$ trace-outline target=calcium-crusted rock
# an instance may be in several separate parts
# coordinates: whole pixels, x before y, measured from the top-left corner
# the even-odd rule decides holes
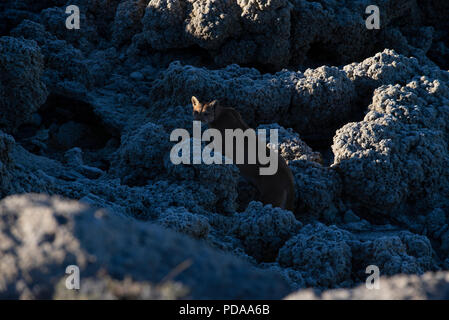
[[[304,77],[299,78],[294,84],[294,93],[292,97],[291,108],[289,113],[289,117],[284,120],[300,133],[315,136],[319,134],[326,135],[328,128],[333,128],[349,117],[354,109],[354,102],[356,95],[355,88],[344,72],[335,67],[322,66],[316,69],[309,69],[304,72]]]
[[[146,180],[154,178],[162,174],[163,170],[164,156],[167,156],[170,146],[169,135],[162,126],[149,122],[133,132],[130,132],[122,137],[121,145],[116,154],[112,164],[114,175],[121,177],[124,184],[142,184]]]
[[[231,37],[236,36],[241,32],[241,27],[239,21],[240,9],[237,2],[214,0],[210,1],[186,1],[185,6],[188,16],[184,24],[185,39],[189,42],[197,44],[203,48],[211,50],[220,48],[224,41]]]
[[[287,63],[289,58],[290,14],[291,6],[287,0],[266,1],[262,4],[256,1],[241,1],[233,2],[218,0],[187,1],[183,0],[153,0],[148,3],[143,20],[143,32],[137,35],[134,41],[137,46],[147,43],[154,49],[162,50],[178,48],[185,48],[196,45],[206,50],[213,56],[216,63],[221,64],[255,62],[277,69]]]
[[[83,285],[77,290],[67,290],[65,279],[60,280],[55,287],[55,291],[52,298],[56,300],[175,300],[189,297],[189,289],[178,282],[169,281],[159,284],[154,284],[143,281],[134,281],[130,276],[122,280],[114,279],[100,270],[97,276],[82,279]]]
[[[365,284],[361,284],[352,289],[337,289],[329,290],[318,293],[312,289],[301,290],[287,296],[285,299],[290,300],[316,300],[320,299],[327,300],[430,300],[434,299],[439,300],[447,300],[449,297],[449,273],[446,271],[430,272],[421,275],[403,275],[403,274],[387,277],[380,277],[379,282],[379,290],[367,288]]]
[[[89,20],[82,5],[79,12],[80,16],[80,29],[70,29],[66,28],[66,20],[69,15],[65,13],[68,6],[46,8],[48,9],[41,10],[39,21],[45,28],[48,31],[59,39],[64,40],[78,48],[88,51],[93,49],[93,43],[98,42],[99,36],[95,23],[96,19],[90,18]],[[82,4],[78,3],[79,7]]]
[[[0,31],[5,34],[18,25],[23,19],[42,20],[55,33],[69,41],[73,39],[89,51],[92,47],[91,43],[103,46],[112,37],[116,41],[118,33],[122,39],[134,40],[132,45],[138,49],[139,54],[145,55],[149,48],[157,53],[179,50],[183,58],[187,58],[191,49],[208,60],[221,65],[237,63],[278,70],[283,67],[302,65],[317,67],[325,64],[338,65],[359,61],[374,54],[381,48],[393,48],[401,54],[419,56],[419,60],[426,60],[426,54],[441,65],[445,65],[447,25],[442,19],[435,18],[439,12],[445,12],[446,6],[439,1],[416,5],[416,1],[408,0],[393,2],[386,0],[376,3],[381,9],[381,30],[370,30],[365,27],[365,10],[371,3],[367,0],[356,2],[351,1],[335,2],[311,2],[306,0],[242,1],[204,0],[200,1],[184,0],[147,1],[142,5],[137,1],[78,0],[77,4],[81,10],[82,28],[76,32],[57,27],[64,19],[64,1],[43,2],[39,4],[9,0],[2,3]],[[414,20],[413,24],[402,23],[406,19]],[[47,7],[54,7],[44,10],[41,18],[39,12]]]
[[[241,114],[243,119],[250,125],[254,125],[258,122],[264,122],[271,123],[279,119],[281,115],[285,114],[290,103],[291,95],[291,89],[283,83],[282,79],[268,75],[261,75],[256,69],[242,68],[236,65],[231,65],[219,70],[209,70],[205,68],[198,68],[191,66],[184,66],[177,62],[173,62],[163,74],[154,81],[150,91],[150,97],[154,103],[153,108],[155,117],[159,117],[166,106],[184,105],[189,103],[192,95],[196,96],[205,101],[219,99],[224,105],[236,108]],[[178,93],[173,96],[173,92]]]
[[[290,267],[302,273],[306,286],[321,287],[334,287],[346,281],[350,280],[352,260],[352,254],[351,249],[347,242],[351,237],[350,233],[333,226],[328,227],[320,223],[306,225],[301,229],[299,233],[286,242],[284,246],[280,249],[277,260],[282,267]]]
[[[359,241],[353,241],[349,242],[353,253],[353,269],[354,277],[363,280],[366,276],[365,269],[370,265],[376,265],[382,275],[392,275],[400,273],[415,274],[421,274],[427,271],[432,270],[435,266],[433,259],[433,251],[430,242],[426,237],[413,234],[407,231],[401,231],[396,233],[387,232],[383,234],[375,232],[371,234],[363,235],[363,233],[354,237]]]
[[[333,127],[340,124],[345,119],[350,116],[354,108],[355,88],[344,72],[334,67],[321,67],[317,69],[310,69],[303,73],[284,70],[273,75],[269,74],[260,74],[257,70],[231,65],[223,69],[211,70],[189,66],[183,66],[178,62],[172,62],[166,72],[153,82],[149,97],[154,101],[153,108],[154,117],[159,118],[167,106],[184,105],[189,102],[192,95],[199,97],[204,101],[219,99],[223,105],[235,108],[249,125],[255,127],[263,123],[271,123],[276,122],[285,127],[290,127],[302,134],[306,134],[315,138],[329,135]]]
[[[437,79],[444,79],[449,82],[449,72],[441,71],[437,66],[425,64],[420,64],[418,60],[414,57],[408,57],[401,55],[390,49],[385,49],[384,51],[376,53],[373,57],[368,58],[359,63],[352,63],[343,67],[349,79],[353,82],[357,89],[357,95],[362,103],[369,102],[366,98],[372,96],[374,90],[382,85],[390,85],[400,84],[404,85],[417,75],[425,75]]]
[[[347,125],[338,131],[334,139],[335,166],[342,176],[344,195],[370,212],[386,214],[398,214],[398,210],[409,200],[425,200],[424,195],[432,196],[431,190],[437,189],[437,178],[442,175],[443,165],[446,161],[446,151],[441,133],[426,129],[413,130],[402,124],[385,117],[369,122],[354,123]]]
[[[158,224],[176,231],[182,233],[189,235],[195,238],[206,238],[210,230],[210,226],[207,218],[200,215],[196,215],[189,212],[184,208],[181,207],[177,208],[169,208],[163,213],[161,215],[158,220]]]
[[[123,213],[140,220],[153,220],[157,218],[166,210],[171,207],[183,207],[193,213],[206,213],[213,210],[219,205],[217,196],[205,187],[197,182],[177,182],[165,180],[158,180],[152,183],[148,183],[144,186],[136,187],[130,187],[119,184],[117,180],[94,181],[81,179],[75,183],[70,185],[71,190],[67,191],[58,190],[60,194],[73,197],[80,198],[84,201],[96,206],[109,208],[115,211]]]
[[[179,265],[174,257],[195,257],[193,273],[180,274],[183,284],[194,288],[191,296],[173,294],[172,297],[217,297],[204,282],[223,289],[223,277],[238,283],[238,287],[226,286],[226,297],[269,297],[267,285],[277,286],[279,277],[263,276],[256,278],[240,262],[230,265],[219,256],[204,254],[207,245],[283,276],[295,289],[301,287],[353,286],[366,280],[366,265],[375,263],[383,274],[414,273],[449,268],[449,229],[448,225],[449,171],[447,167],[448,125],[448,74],[449,31],[447,20],[439,18],[448,6],[442,1],[379,1],[381,29],[367,30],[365,9],[372,2],[284,0],[259,1],[189,0],[79,0],[81,30],[65,29],[67,0],[30,1],[5,0],[0,2],[0,35],[10,50],[0,76],[3,103],[12,103],[11,109],[0,107],[0,129],[15,136],[0,135],[0,197],[31,192],[62,195],[119,214],[151,224],[165,225],[169,230],[148,226],[154,241],[140,244],[142,233],[123,223],[112,225],[93,218],[73,229],[55,222],[66,238],[38,233],[54,223],[40,212],[49,212],[46,197],[29,206],[33,218],[6,221],[0,228],[6,252],[0,252],[0,263],[9,273],[27,269],[29,258],[36,254],[38,263],[17,282],[15,278],[6,286],[22,297],[65,297],[64,269],[51,275],[52,286],[39,287],[28,282],[49,270],[40,252],[49,249],[49,264],[65,255],[53,245],[75,237],[101,257],[98,263],[123,270],[103,275],[95,270],[82,269],[82,290],[70,298],[95,297],[99,298],[160,297],[158,281]],[[235,107],[251,127],[279,128],[280,153],[288,160],[295,178],[298,205],[294,213],[249,204],[257,197],[254,187],[241,181],[237,168],[231,165],[173,165],[168,158],[171,145],[168,134],[177,128],[192,129],[190,97],[195,94],[202,100],[220,99],[225,106]],[[303,224],[319,222],[338,225],[296,230],[297,218]],[[167,245],[164,255],[153,252],[173,236],[177,245]],[[44,83],[50,94],[42,106],[40,90],[39,82]],[[6,95],[16,92],[29,96],[25,104]],[[187,247],[189,238],[201,238],[203,245]],[[27,246],[35,235],[40,243],[29,250],[20,249]],[[323,154],[323,166],[318,165],[318,156],[304,142]],[[25,231],[18,236],[10,232],[20,224]],[[25,79],[27,84],[10,84],[10,79]],[[74,257],[79,252],[72,248],[64,257]],[[132,264],[133,258],[144,255],[150,257]],[[280,247],[284,246],[285,263],[280,261]],[[2,115],[15,110],[11,122]],[[13,68],[33,71],[22,76]],[[189,235],[179,239],[172,231]],[[312,253],[308,261],[300,252]],[[80,217],[92,209],[80,210]],[[329,147],[335,134],[333,152]],[[293,264],[293,251],[299,258]],[[148,270],[147,265],[161,269]]]
[[[96,31],[98,35],[104,38],[110,38],[112,26],[113,24],[115,15],[122,0],[78,0],[76,5],[80,7],[80,12],[86,14],[86,19],[89,27]],[[98,19],[95,17],[100,17],[101,15],[102,19]],[[102,39],[96,39],[101,42]]]
[[[119,280],[129,275],[134,281],[156,283],[164,281],[171,271],[178,267],[178,273],[171,279],[188,287],[190,298],[237,298],[242,296],[256,298],[280,298],[288,293],[288,286],[280,277],[273,273],[257,269],[234,257],[215,251],[200,243],[155,226],[141,223],[102,211],[96,211],[81,203],[56,197],[31,194],[6,198],[0,202],[0,236],[2,243],[0,250],[0,264],[2,271],[0,278],[0,298],[51,298],[59,281],[66,277],[65,270],[68,265],[77,265],[83,278],[98,277],[97,271],[103,268],[108,276]],[[229,278],[240,279],[231,287],[225,285]]]
[[[277,0],[261,2],[255,1],[242,1],[204,0],[200,1],[182,0],[154,0],[149,2],[142,20],[143,30],[134,36],[133,45],[141,52],[148,47],[160,51],[199,48],[202,55],[221,66],[233,63],[258,66],[262,69],[278,70],[289,65],[304,65],[316,67],[326,64],[339,65],[363,59],[374,54],[381,46],[394,49],[403,54],[419,56],[421,60],[426,60],[425,54],[430,50],[437,51],[437,46],[431,42],[437,39],[443,44],[445,29],[442,22],[433,20],[434,29],[420,23],[405,26],[400,22],[403,18],[421,22],[420,6],[409,0],[392,3],[385,0],[377,4],[381,9],[381,30],[370,30],[366,28],[364,14],[366,9],[371,3],[367,1],[354,2],[346,1],[341,3],[329,2],[313,2],[302,0],[289,1]],[[426,11],[438,12],[433,3]]]
[[[245,34],[240,36],[241,41],[231,42],[224,49],[224,54],[214,61],[225,63],[231,63],[235,62],[240,63],[251,62],[266,66],[267,68],[276,70],[288,63],[290,56],[290,43],[291,17],[290,13],[292,8],[290,2],[283,0],[270,0],[262,2],[254,0],[237,2],[241,8],[242,30]],[[233,48],[234,55],[226,56]],[[248,42],[250,38],[254,44]]]
[[[45,85],[41,78],[44,67],[44,61],[40,49],[37,45],[36,42],[12,37],[1,37],[0,40],[0,112],[0,126],[9,132],[13,132],[17,130],[19,126],[29,120],[34,112],[45,102],[48,93]]]
[[[185,1],[175,0],[153,0],[148,3],[142,23],[143,23],[143,39],[152,47],[156,49],[162,50],[178,46],[184,46],[183,35],[183,21],[185,13]]]
[[[291,169],[294,177],[296,196],[296,207],[295,214],[301,219],[308,221],[314,220],[318,218],[330,222],[336,222],[337,209],[342,187],[339,175],[331,168],[325,167],[313,162],[302,160],[295,160],[288,163]]]
[[[296,233],[302,225],[294,216],[291,212],[276,207],[274,208],[270,205],[263,206],[261,202],[251,202],[243,213],[237,213],[234,217],[234,222],[231,231],[235,236],[241,240],[246,252],[255,258],[259,261],[273,261],[277,255],[278,251],[286,241]]]
[[[405,19],[419,20],[419,8],[416,2],[407,0],[393,2],[386,0],[377,1],[376,5],[380,8],[380,30],[370,30],[365,25],[365,20],[368,16],[365,12],[366,8],[374,3],[365,0],[356,2],[350,1],[323,1],[315,2],[304,0],[294,0],[291,15],[292,22],[291,45],[292,61],[296,64],[319,66],[324,64],[339,65],[349,63],[363,59],[372,55],[377,51],[379,47],[396,49],[407,55],[412,51],[418,51],[407,40],[402,31],[412,29],[415,25],[408,24],[406,28],[399,28],[405,24],[399,22]],[[415,31],[414,36],[419,36]],[[425,54],[424,49],[420,53]]]
[[[169,156],[165,158],[164,165],[170,178],[179,181],[193,190],[198,190],[198,199],[203,199],[201,203],[207,199],[214,199],[209,203],[213,203],[213,207],[208,207],[209,211],[217,212],[232,213],[237,209],[238,185],[240,174],[238,168],[232,164],[225,164],[225,158],[220,154],[217,155],[221,158],[221,164],[214,164],[216,163],[207,164],[203,162],[204,160],[199,159],[200,154],[196,154],[194,148],[195,138],[191,138],[182,143],[190,145],[190,155],[188,155],[191,164],[174,164]],[[203,153],[208,149],[212,155],[212,150],[207,148],[206,144],[200,142],[201,146],[200,152]],[[194,163],[198,160],[201,163]],[[172,148],[170,152],[174,152]]]
[[[332,148],[335,156],[334,165],[343,178],[343,190],[345,195],[370,212],[398,215],[408,201],[425,208],[439,203],[445,195],[437,194],[442,185],[447,184],[445,163],[449,160],[447,147],[448,99],[449,90],[444,82],[423,77],[408,83],[406,86],[384,86],[376,90],[372,103],[369,107],[370,111],[361,122],[348,124],[337,131]]]
[[[11,152],[12,161],[17,170],[10,171],[14,177],[11,182],[9,193],[21,193],[45,191],[45,192],[82,200],[100,208],[107,208],[141,220],[157,219],[164,211],[171,207],[185,207],[189,212],[205,214],[209,212],[234,212],[236,206],[238,174],[237,167],[230,165],[205,165],[195,166],[181,165],[175,166],[170,161],[170,168],[156,180],[148,180],[141,186],[129,186],[121,184],[121,180],[109,174],[98,176],[91,176],[99,170],[91,171],[96,168],[88,168],[84,165],[63,164],[54,160],[29,153],[21,147],[15,145]]]
[[[117,8],[115,15],[114,21],[112,27],[112,41],[115,45],[119,46],[123,44],[132,40],[132,36],[142,30],[142,25],[141,20],[144,14],[147,1],[143,0],[128,0],[120,3]]]
[[[0,196],[5,196],[10,191],[10,187],[11,173],[10,173],[12,162],[10,154],[12,148],[14,143],[14,139],[10,136],[0,131]]]
[[[165,109],[163,113],[157,118],[157,124],[163,126],[166,131],[171,133],[174,130],[180,128],[188,130],[191,135],[192,135],[193,126],[192,107],[191,105],[179,105],[177,106],[169,107]]]
[[[447,219],[445,211],[440,208],[436,208],[433,210],[426,216],[425,221],[426,232],[428,236],[438,239],[443,233],[445,231],[448,229]]]
[[[98,59],[94,62],[89,63],[85,53],[75,46],[79,38],[76,35],[74,40],[69,38],[62,40],[47,30],[44,25],[29,20],[25,20],[10,32],[16,37],[23,37],[26,39],[35,40],[39,45],[45,60],[45,71],[43,75],[43,79],[48,89],[54,93],[58,93],[68,97],[80,99],[85,97],[87,93],[87,89],[90,89],[95,82],[99,84],[104,81],[106,72],[104,65],[110,65],[111,56],[109,55],[107,60]],[[55,26],[55,28],[70,31],[65,28],[60,28],[60,24],[65,25],[65,20],[60,20],[62,16],[57,16],[56,19],[61,22]],[[51,13],[49,18],[54,17]],[[66,14],[62,12],[63,18]],[[109,68],[109,73],[113,70]],[[87,48],[82,48],[87,51]],[[73,45],[70,41],[74,42]]]
[[[377,89],[374,93],[372,104],[368,107],[370,111],[374,111],[374,119],[380,117],[385,114],[391,115],[395,120],[423,128],[434,129],[440,131],[444,134],[444,138],[449,142],[449,82],[443,79],[431,78],[425,76],[414,79],[402,87],[398,85],[382,86]]]
[[[366,268],[373,265],[378,267],[381,275],[392,275],[400,273],[419,274],[432,270],[437,270],[438,263],[434,251],[428,238],[398,229],[392,226],[374,226],[360,220],[357,222],[349,223],[339,228],[335,226],[328,227],[319,223],[307,225],[294,237],[289,240],[280,251],[277,261],[283,269],[273,268],[285,276],[288,281],[295,287],[331,287],[351,284],[366,281]],[[320,276],[314,272],[321,272]]]
[[[46,30],[45,26],[37,22],[26,19],[24,19],[18,26],[11,31],[11,35],[17,38],[22,37],[26,39],[32,40],[36,41],[38,45],[44,44],[47,39],[55,39],[56,37]]]
[[[262,125],[258,126],[257,130],[265,130],[266,139],[268,147],[275,148],[277,147],[280,154],[286,161],[288,163],[294,160],[305,160],[320,163],[322,163],[322,155],[318,152],[314,152],[305,142],[300,139],[300,135],[295,132],[290,128],[286,129],[278,124],[273,124],[269,125]],[[270,130],[277,130],[278,139],[277,146],[273,145],[270,141]]]

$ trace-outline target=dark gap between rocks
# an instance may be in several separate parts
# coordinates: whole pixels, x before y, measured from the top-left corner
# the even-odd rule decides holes
[[[303,65],[307,68],[317,68],[321,66],[326,65],[337,66],[341,64],[339,57],[332,50],[333,46],[318,41],[311,44],[306,56],[306,59]]]
[[[37,154],[44,155],[61,161],[64,153],[71,148],[78,147],[87,152],[95,152],[105,148],[106,144],[113,138],[98,116],[93,112],[93,108],[90,104],[80,100],[55,94],[50,94],[47,100],[33,117],[33,121],[20,127],[16,138],[19,143],[30,152]],[[108,161],[103,161],[101,167],[106,168],[109,166]]]

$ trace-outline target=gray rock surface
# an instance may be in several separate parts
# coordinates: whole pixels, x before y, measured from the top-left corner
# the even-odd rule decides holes
[[[375,233],[366,237],[356,237],[358,241],[351,241],[350,244],[353,254],[353,265],[359,267],[358,273],[361,279],[366,278],[364,273],[367,266],[372,265],[376,265],[380,270],[382,275],[407,274],[421,274],[428,270],[432,270],[433,258],[433,251],[429,239],[406,231],[401,231],[396,233],[377,234],[377,239]]]
[[[372,103],[363,121],[346,125],[337,131],[332,147],[335,157],[333,166],[342,174],[344,192],[369,211],[396,214],[409,200],[416,206],[427,208],[438,204],[446,195],[438,193],[442,185],[447,185],[445,169],[448,158],[447,142],[448,96],[449,90],[445,82],[424,77],[409,82],[406,86],[396,85],[381,86],[375,91]]]
[[[0,95],[2,98],[0,101],[0,126],[12,133],[16,131],[20,125],[30,120],[32,114],[45,102],[48,93],[45,85],[41,78],[44,68],[44,63],[42,54],[40,49],[35,42],[11,37],[0,37]]]
[[[352,289],[339,289],[329,290],[321,292],[317,292],[312,289],[302,290],[289,295],[284,299],[291,300],[316,300],[320,299],[327,300],[447,300],[449,297],[449,285],[448,287],[449,277],[448,272],[442,272],[432,273],[430,272],[423,275],[398,275],[391,277],[381,277],[379,282],[380,286],[379,290],[366,288],[365,284],[360,285]]]
[[[291,6],[289,2],[284,0],[268,1],[261,3],[254,1],[243,1],[231,2],[219,0],[213,1],[153,0],[148,3],[143,20],[143,31],[134,37],[135,45],[142,46],[142,42],[157,50],[163,50],[181,48],[186,48],[196,45],[214,55],[214,61],[222,66],[233,62],[240,63],[256,62],[278,68],[288,62],[289,58],[290,14]]]
[[[267,74],[260,74],[256,69],[241,68],[236,65],[231,65],[223,69],[211,70],[189,66],[183,66],[178,62],[173,62],[164,74],[154,82],[150,92],[150,97],[154,102],[153,107],[157,117],[166,105],[174,106],[179,104],[183,105],[189,102],[192,95],[198,96],[205,101],[219,99],[223,105],[235,107],[241,114],[243,119],[251,126],[261,123],[270,123],[277,122],[284,127],[291,127],[302,134],[314,135],[323,134],[323,128],[335,126],[351,114],[356,94],[354,86],[344,72],[334,67],[321,67],[314,70],[310,68],[303,73],[284,70],[273,75]],[[173,92],[177,93],[174,97]]]
[[[115,158],[112,163],[112,168],[111,172],[116,176],[121,177],[124,184],[134,184],[145,179],[151,179],[160,175],[163,169],[163,159],[169,150],[170,145],[167,139],[167,134],[161,126],[149,122],[135,131],[123,136],[120,148],[117,150]]]
[[[167,228],[172,229],[178,232],[187,234],[195,238],[205,238],[207,237],[211,227],[207,218],[202,216],[193,214],[189,212],[184,208],[180,207],[181,208],[171,208],[167,209],[164,213],[162,213],[158,220],[159,224]]]
[[[277,259],[280,265],[286,267],[290,267],[301,272],[305,280],[307,286],[315,286],[332,287],[344,281],[349,279],[351,272],[351,264],[352,254],[350,246],[345,242],[350,236],[350,234],[334,226],[328,227],[322,224],[308,225],[301,229],[299,234],[287,241],[285,245],[281,248]]]
[[[273,0],[269,1],[179,0],[79,0],[81,30],[65,29],[65,0],[25,1],[7,0],[0,2],[0,239],[0,296],[28,298],[199,298],[282,298],[293,290],[309,287],[324,289],[342,287],[347,297],[365,296],[348,289],[364,283],[366,266],[376,264],[383,275],[410,274],[398,293],[379,294],[374,297],[403,297],[411,287],[419,297],[445,296],[431,286],[444,282],[444,274],[418,276],[428,271],[449,270],[449,172],[447,168],[449,135],[449,24],[439,16],[448,9],[445,1],[380,0],[381,30],[366,30],[364,23],[367,1],[339,1]],[[237,167],[230,165],[173,165],[168,156],[174,144],[168,138],[175,128],[184,128],[192,135],[192,117],[190,101],[192,94],[204,101],[218,99],[226,106],[234,107],[252,128],[279,129],[279,150],[293,172],[297,202],[294,212],[260,205],[256,188],[240,176]],[[62,264],[79,262],[85,276],[83,289],[76,295],[64,289]],[[158,282],[190,256],[195,263],[162,284]],[[109,212],[98,218],[95,212],[103,208]]]
[[[276,146],[270,144],[270,130],[277,130],[278,140],[278,145],[277,147],[281,156],[289,163],[294,160],[305,160],[319,163],[323,163],[322,155],[318,152],[312,150],[312,148],[307,145],[294,130],[290,128],[286,129],[281,126],[277,124],[273,124],[269,125],[262,125],[258,126],[257,130],[265,130],[267,143],[271,147],[276,150]]]
[[[0,278],[0,296],[4,298],[51,298],[55,292],[59,281],[65,277],[65,270],[68,265],[77,265],[80,269],[82,287],[84,277],[107,281],[108,277],[119,280],[128,275],[135,281],[145,281],[157,284],[166,280],[168,276],[187,287],[191,298],[236,298],[244,296],[255,298],[280,298],[288,293],[289,288],[277,274],[258,269],[232,256],[215,251],[200,243],[150,224],[146,224],[103,211],[94,210],[85,204],[75,201],[41,195],[32,194],[5,198],[0,203],[0,236],[2,240],[0,264],[2,271]],[[96,275],[100,268],[105,269],[106,275]],[[232,286],[227,285],[232,278]]]
[[[8,193],[10,187],[9,183],[11,178],[10,171],[12,163],[10,155],[11,150],[14,143],[14,139],[10,136],[0,131],[0,193],[2,197]]]
[[[340,205],[339,201],[342,187],[339,175],[332,168],[324,167],[319,164],[301,160],[295,160],[289,163],[294,177],[296,194],[296,215],[302,219],[308,221],[320,218],[324,219],[330,222],[335,222],[337,212]]]
[[[237,238],[241,240],[247,253],[260,261],[268,260],[272,260],[276,257],[279,250],[283,245],[285,241],[292,237],[301,228],[301,223],[295,219],[294,215],[289,211],[278,208],[274,208],[270,205],[263,206],[261,202],[251,202],[245,211],[237,214],[234,218],[233,226],[231,230]]]

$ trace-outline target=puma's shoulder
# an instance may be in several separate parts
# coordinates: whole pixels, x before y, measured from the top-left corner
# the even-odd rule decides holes
[[[242,118],[239,112],[233,108],[222,108],[221,113],[221,117],[228,120],[232,119],[233,123],[234,121],[236,125],[236,127],[244,129],[248,129],[249,127],[246,123]]]

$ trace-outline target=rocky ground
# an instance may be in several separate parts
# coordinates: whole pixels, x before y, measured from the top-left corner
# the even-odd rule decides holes
[[[57,0],[8,0],[0,2],[0,239],[0,298],[227,298],[304,299],[425,298],[449,298],[449,244],[449,2],[442,0],[377,1],[381,14],[381,29],[366,30],[364,11],[371,1],[241,0],[79,0],[75,1]],[[171,130],[178,128],[192,129],[190,96],[221,100],[224,105],[235,107],[252,128],[279,128],[280,150],[294,174],[297,200],[294,212],[261,205],[253,187],[239,177],[238,169],[231,165],[173,165],[169,160]],[[76,264],[81,269],[81,289],[75,292],[65,289],[66,266]],[[366,266],[377,265],[381,273],[380,290],[365,290]],[[80,30],[66,29],[66,5],[78,4],[81,15]]]

